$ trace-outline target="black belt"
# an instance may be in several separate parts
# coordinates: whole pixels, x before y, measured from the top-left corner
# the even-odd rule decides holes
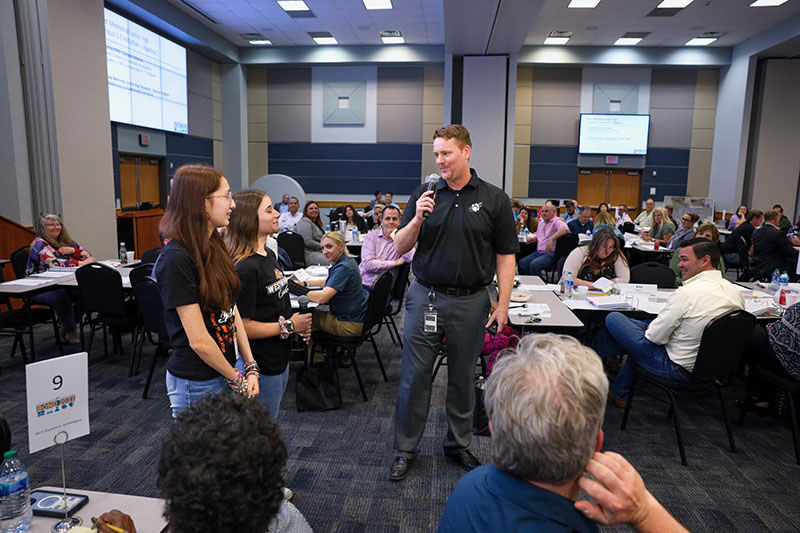
[[[425,288],[431,289],[436,292],[445,294],[449,297],[460,297],[473,295],[485,289],[483,286],[476,288],[466,288],[446,286],[436,286],[419,279],[415,280]]]

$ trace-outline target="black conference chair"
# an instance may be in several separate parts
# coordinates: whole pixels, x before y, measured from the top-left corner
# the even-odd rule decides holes
[[[741,277],[744,272],[748,269],[749,265],[748,247],[744,236],[739,236],[739,237],[736,243],[736,248],[738,259],[734,262],[730,261],[726,261],[726,268],[736,268],[737,280]]]
[[[636,363],[635,368],[635,378],[630,390],[620,429],[625,430],[639,380],[653,385],[667,393],[669,404],[668,416],[673,417],[682,466],[687,464],[680,421],[682,415],[678,406],[678,399],[684,396],[701,392],[716,391],[719,397],[731,451],[735,453],[736,449],[733,435],[728,418],[722,388],[727,387],[739,366],[756,321],[754,316],[743,310],[733,310],[714,319],[706,325],[703,333],[694,368],[689,381],[685,382],[674,381],[651,374]]]
[[[90,355],[94,334],[97,329],[102,329],[103,335],[104,356],[108,355],[107,340],[107,330],[110,326],[112,334],[113,350],[119,349],[119,353],[123,353],[120,331],[125,330],[135,330],[137,318],[133,301],[124,299],[122,287],[122,278],[119,272],[115,269],[99,263],[90,263],[79,268],[75,274],[80,294],[82,319],[81,330],[82,347],[84,344],[83,326],[84,322],[90,326],[89,346],[86,350]]]
[[[154,264],[163,249],[160,247],[156,247],[146,251],[142,254],[140,259],[143,264],[149,263]]]
[[[11,442],[11,432],[10,427],[7,421],[4,417],[0,416],[0,454],[4,454],[10,450]]]
[[[622,224],[620,228],[623,234],[628,233],[635,234],[635,224],[631,222],[627,222]]]
[[[277,239],[279,247],[285,250],[291,259],[295,269],[301,269],[306,267],[305,256],[304,241],[302,236],[292,231],[278,233]]]
[[[635,266],[630,269],[630,283],[643,284],[656,284],[659,289],[675,289],[675,284],[676,274],[669,266],[656,262],[647,262]]]
[[[138,373],[145,337],[152,344],[156,346],[156,350],[151,361],[142,397],[146,400],[158,358],[170,350],[169,337],[166,327],[163,306],[156,281],[149,277],[132,286],[138,312],[141,323],[140,329],[141,333],[134,347],[134,354],[133,358],[136,362],[136,373]],[[157,336],[155,341],[153,335]]]
[[[373,284],[368,300],[364,323],[361,336],[355,337],[347,337],[337,336],[319,330],[312,333],[312,347],[311,351],[312,357],[318,347],[326,348],[330,354],[341,350],[350,356],[363,399],[366,403],[369,399],[358,367],[356,354],[357,348],[367,340],[371,342],[379,366],[385,382],[388,380],[374,336],[379,331],[384,319],[386,308],[386,303],[391,290],[392,280],[391,273],[385,272]]]
[[[129,278],[131,289],[143,280],[151,277],[153,272],[154,264],[150,263],[143,263],[135,267],[130,271]],[[139,339],[139,335],[142,334],[142,319],[140,314],[134,331],[134,338],[133,343],[135,348]],[[132,357],[129,373],[129,377],[133,375],[134,371],[134,365],[135,353],[133,359]]]
[[[578,246],[579,238],[576,234],[569,233],[557,239],[556,242],[554,254],[554,261],[552,266],[546,270],[549,276],[550,282],[553,283],[558,280],[554,278],[560,277],[560,271],[558,271],[558,263],[561,258],[565,258]]]
[[[411,263],[405,263],[399,267],[396,280],[391,292],[391,300],[387,305],[385,316],[385,323],[392,339],[393,343],[398,343],[402,349],[403,343],[394,318],[402,311],[404,299],[411,269]]]

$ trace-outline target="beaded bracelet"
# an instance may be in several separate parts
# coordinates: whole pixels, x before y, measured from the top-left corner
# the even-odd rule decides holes
[[[280,332],[279,337],[284,340],[289,338],[290,334],[286,325],[287,319],[279,315],[279,320]]]
[[[226,377],[225,380],[230,388],[236,393],[243,394],[246,388],[246,383],[244,377],[239,369],[234,368],[238,376],[233,380],[228,380]]]
[[[257,361],[251,361],[245,365],[245,378],[251,375],[259,376],[259,367]]]

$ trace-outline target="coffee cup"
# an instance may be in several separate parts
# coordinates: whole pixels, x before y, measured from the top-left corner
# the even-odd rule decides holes
[[[135,252],[133,251],[127,251],[126,253],[127,263],[131,263],[134,262],[135,258]]]

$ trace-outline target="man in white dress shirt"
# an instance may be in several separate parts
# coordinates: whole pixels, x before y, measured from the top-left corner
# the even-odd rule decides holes
[[[289,202],[289,210],[286,212],[280,215],[279,224],[280,231],[288,231],[286,230],[294,231],[297,223],[302,219],[303,215],[299,210],[299,199],[296,197],[292,197]]]

